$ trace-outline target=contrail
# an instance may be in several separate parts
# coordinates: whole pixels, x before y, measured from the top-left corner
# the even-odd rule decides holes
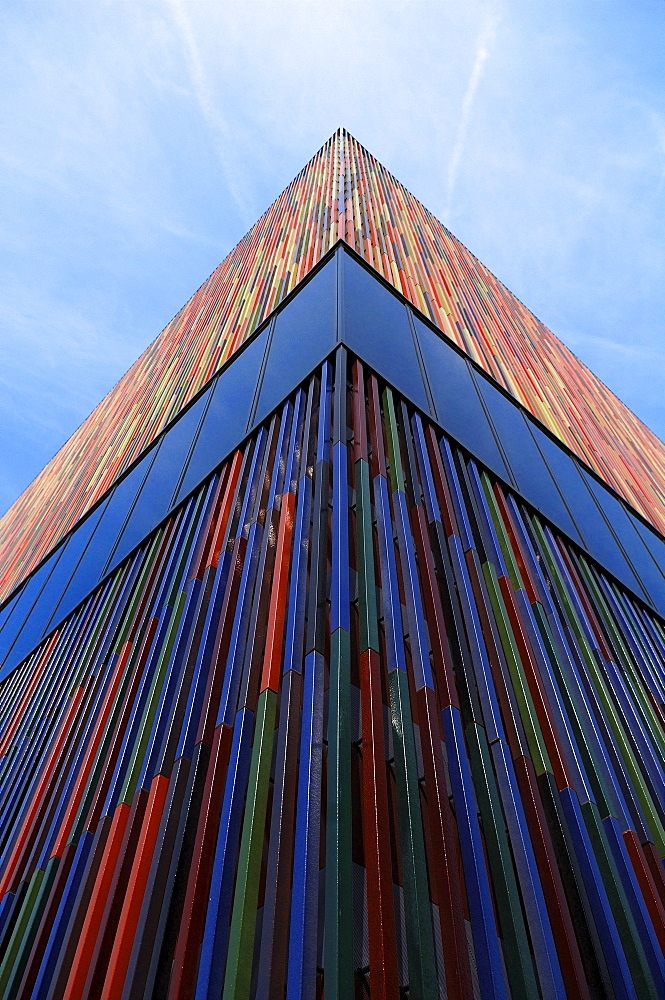
[[[213,133],[219,159],[226,178],[226,185],[243,219],[254,219],[254,210],[238,183],[237,173],[233,168],[227,150],[231,142],[228,127],[214,100],[207,78],[191,24],[181,0],[169,0],[175,23],[182,40],[195,98],[205,119]]]
[[[496,1],[491,5],[479,36],[475,59],[467,88],[463,100],[460,119],[448,171],[446,201],[444,219],[448,221],[451,211],[452,196],[466,139],[473,104],[478,87],[491,46],[494,40],[499,19]]]

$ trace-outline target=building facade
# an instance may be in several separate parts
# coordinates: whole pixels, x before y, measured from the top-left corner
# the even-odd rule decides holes
[[[391,998],[653,998],[665,996],[665,540],[662,535],[665,447],[346,131],[332,137],[2,519],[3,601],[0,607],[0,998]]]

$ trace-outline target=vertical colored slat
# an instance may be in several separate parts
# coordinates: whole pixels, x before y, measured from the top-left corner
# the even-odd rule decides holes
[[[334,398],[333,404],[331,581],[329,694],[328,699],[325,911],[324,980],[326,995],[336,1000],[351,1000],[354,994],[352,937],[353,929],[351,849],[352,834],[351,823],[350,645],[349,536],[348,463],[346,441],[346,369],[344,348],[338,348],[336,355]]]
[[[254,714],[241,708],[235,723],[222,805],[204,929],[195,995],[197,1000],[210,1000],[220,994],[223,985],[227,954],[228,930],[228,919],[239,841],[243,801],[249,773],[251,749],[248,731],[252,732],[254,727]]]
[[[299,728],[302,691],[302,673],[291,669],[284,676],[280,692],[279,727],[276,741],[275,782],[273,788],[272,807],[266,875],[261,942],[261,952],[257,972],[257,989],[261,994],[276,1000],[283,997],[285,988],[291,899],[291,880],[293,860],[299,741]]]
[[[483,825],[484,837],[498,914],[503,933],[503,948],[509,983],[514,994],[527,997],[537,997],[539,992],[535,972],[537,968],[543,996],[553,996],[549,966],[541,967],[541,960],[548,957],[539,946],[541,941],[534,941],[534,962],[531,957],[528,937],[521,906],[517,880],[505,827],[507,821],[502,814],[497,784],[484,735],[479,725],[469,725],[465,732],[477,800]],[[528,895],[524,902],[527,920],[532,936],[541,915]],[[499,741],[492,746],[494,752],[503,747]],[[510,838],[514,856],[516,837]],[[519,862],[522,858],[516,857],[515,862],[519,874]]]
[[[482,997],[505,997],[504,967],[513,995],[587,998],[612,992],[654,998],[665,988],[660,952],[665,938],[665,879],[661,853],[664,633],[656,618],[465,455],[358,361],[349,365],[343,349],[299,390],[32,655],[0,688],[2,873],[0,977],[7,1000],[41,1000],[210,996],[312,997],[355,992],[397,998],[400,972],[413,998],[446,995],[470,1000],[472,954]],[[361,742],[353,750],[354,701],[359,695]],[[367,968],[353,968],[361,948],[367,948]],[[385,724],[394,756],[386,762]]]
[[[482,996],[492,1000],[506,1000],[507,995],[491,899],[490,885],[487,876],[478,821],[478,814],[470,768],[465,749],[459,711],[450,705],[442,713],[445,737],[449,758],[451,785],[455,805],[471,920],[478,977]]]
[[[318,902],[319,854],[323,735],[323,679],[324,663],[322,655],[313,650],[305,659],[297,797],[293,877],[286,993],[287,1000],[314,1000],[316,989]]]
[[[396,1000],[399,995],[392,869],[390,856],[387,769],[384,742],[384,727],[379,654],[371,648],[360,654],[360,668],[362,719],[364,822],[363,826],[367,875],[368,909],[368,934],[369,964],[372,987],[379,995]]]
[[[245,808],[236,879],[235,898],[231,920],[227,961],[223,997],[242,999],[250,997],[250,990],[260,869],[263,844],[277,699],[274,691],[266,689],[259,697],[248,785],[248,798]]]
[[[327,775],[325,921],[326,932],[324,958],[324,968],[326,995],[343,1000],[350,1000],[354,994],[352,933],[353,929],[351,851],[351,752],[349,679],[350,675],[350,637],[348,632],[338,627],[332,634],[330,642],[330,677],[328,711],[328,764]]]

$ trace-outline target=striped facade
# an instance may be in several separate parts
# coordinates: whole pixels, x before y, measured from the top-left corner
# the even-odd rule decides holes
[[[0,598],[5,598],[98,499],[340,238],[492,376],[658,529],[665,530],[665,446],[584,365],[495,278],[430,212],[345,130],[340,129],[319,151],[0,520]]]
[[[121,432],[129,450],[113,469],[99,465],[95,498],[79,508],[60,547],[45,517],[44,563],[0,610],[0,784],[0,996],[3,1000],[307,998],[660,1000],[665,993],[665,540],[644,522],[634,494],[594,466],[577,439],[569,447],[531,400],[455,336],[415,290],[390,291],[405,279],[344,248],[354,234],[348,223],[343,240],[324,247],[317,227],[299,236],[301,267],[258,307],[220,372],[189,399],[172,393],[180,418],[165,409],[131,446],[131,421]],[[359,149],[357,164],[376,162],[346,133],[337,133],[313,162]],[[238,301],[199,300],[197,316],[244,309],[256,285]],[[363,226],[386,239],[385,215],[363,216]],[[384,214],[402,219],[400,197],[385,196]],[[285,259],[273,220],[275,275]],[[470,303],[477,287],[471,278],[454,293]],[[619,425],[614,472],[625,456]],[[293,185],[314,182],[311,163]],[[416,267],[431,272],[424,243]],[[219,352],[204,370],[212,375],[224,360]],[[515,329],[527,311],[515,305]]]

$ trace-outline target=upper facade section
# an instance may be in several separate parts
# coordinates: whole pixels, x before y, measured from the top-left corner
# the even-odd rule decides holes
[[[135,459],[332,246],[341,238],[350,246],[661,531],[665,531],[665,445],[496,279],[444,226],[347,132],[340,129],[317,153],[0,520],[0,601],[23,579]]]

